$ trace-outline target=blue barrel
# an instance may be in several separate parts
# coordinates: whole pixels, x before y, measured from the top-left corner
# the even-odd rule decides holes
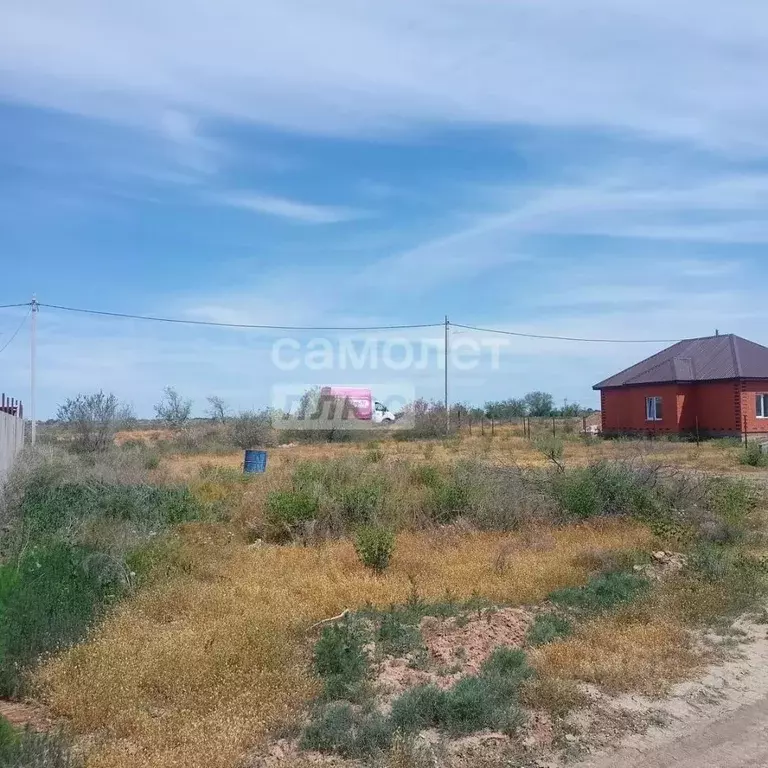
[[[267,452],[263,450],[246,450],[244,460],[244,473],[263,473],[266,471],[267,461]]]

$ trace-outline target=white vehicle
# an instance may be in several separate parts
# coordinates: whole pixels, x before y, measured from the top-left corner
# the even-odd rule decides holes
[[[372,418],[373,423],[378,424],[393,424],[396,420],[396,416],[383,404],[375,400]]]

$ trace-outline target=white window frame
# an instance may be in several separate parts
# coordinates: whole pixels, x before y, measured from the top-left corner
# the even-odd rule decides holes
[[[663,421],[663,398],[660,396],[645,397],[646,417],[646,421],[652,422]],[[661,410],[662,415],[658,417],[659,410]]]
[[[768,393],[756,393],[756,417],[760,419],[768,419]]]

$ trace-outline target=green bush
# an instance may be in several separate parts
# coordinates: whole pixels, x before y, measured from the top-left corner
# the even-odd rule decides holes
[[[84,520],[103,519],[128,522],[139,532],[156,532],[174,524],[201,519],[204,510],[186,486],[121,485],[92,481],[80,483],[55,483],[39,478],[26,486],[20,503],[19,516],[25,539],[36,541],[51,535],[70,535]]]
[[[529,645],[538,646],[546,644],[570,635],[573,630],[571,623],[564,618],[555,614],[547,613],[538,615],[528,631],[526,639]]]
[[[554,475],[552,491],[556,500],[566,514],[582,519],[596,516],[646,514],[656,508],[653,490],[655,479],[652,469],[639,470],[623,464],[602,461],[585,467],[571,469]]]
[[[388,566],[395,547],[395,534],[388,529],[377,526],[364,526],[356,533],[355,547],[359,558],[364,565],[377,573],[383,573]]]
[[[318,711],[304,730],[300,742],[301,748],[326,753],[335,753],[347,758],[364,758],[385,750],[389,747],[393,733],[390,720],[375,711],[357,711],[350,704],[343,702],[335,702],[327,705]]]
[[[9,564],[0,566],[0,695],[13,696],[23,690],[25,673],[41,654],[54,651],[81,639],[95,619],[99,617],[105,608],[126,590],[126,575],[122,565],[103,553],[83,547],[58,542],[33,548],[26,552],[16,566]]]
[[[376,640],[379,649],[383,654],[395,656],[403,656],[419,648],[422,644],[421,634],[414,624],[406,623],[405,618],[401,612],[393,610],[384,614],[376,632]]]
[[[413,484],[424,486],[430,488],[435,488],[439,486],[442,480],[441,474],[435,466],[427,464],[413,466],[410,472],[410,479]]]
[[[424,685],[410,689],[397,698],[393,703],[390,717],[394,727],[404,732],[414,732],[442,725],[447,721],[447,693],[433,685]]]
[[[340,700],[359,701],[365,693],[365,685],[369,672],[368,660],[364,648],[364,638],[358,625],[353,620],[345,619],[324,629],[314,648],[314,664],[316,672],[323,679],[323,695],[328,700]]]
[[[440,523],[449,523],[468,512],[471,504],[471,494],[469,486],[453,481],[448,481],[432,487],[430,503],[432,514],[435,520]]]
[[[521,685],[533,675],[523,651],[504,648],[498,648],[482,665],[478,675],[462,678],[449,690],[443,691],[432,685],[421,686],[408,691],[393,702],[391,714],[392,727],[406,733],[433,727],[442,728],[456,734],[469,733],[487,728],[510,730],[517,726],[521,718],[518,702]]]
[[[77,768],[81,763],[70,754],[70,742],[59,733],[37,733],[29,729],[15,730],[6,719],[0,716],[0,767],[5,768]]]
[[[341,514],[346,525],[366,524],[374,519],[381,503],[382,495],[381,485],[370,483],[355,485],[341,490],[338,497],[338,501]]]
[[[645,593],[650,585],[647,579],[635,573],[621,572],[610,572],[593,577],[586,586],[560,589],[553,592],[549,595],[549,599],[555,604],[585,614],[597,614],[607,611],[616,606],[628,603]]]
[[[309,521],[316,518],[319,506],[317,497],[304,490],[289,490],[287,491],[273,491],[268,494],[266,502],[266,520],[273,525],[291,528],[299,523]]]
[[[760,444],[756,442],[748,442],[744,447],[738,459],[742,465],[756,467],[764,467],[768,466],[768,453],[764,453],[761,449]]]
[[[184,552],[179,538],[170,535],[166,535],[143,542],[129,551],[125,559],[125,565],[133,586],[138,587],[168,578],[175,575],[191,572],[191,562]]]

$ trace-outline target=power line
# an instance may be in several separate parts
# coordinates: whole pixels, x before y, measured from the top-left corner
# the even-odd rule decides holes
[[[0,354],[11,344],[18,334],[26,321],[30,315],[32,310],[30,305],[30,309],[22,319],[21,322],[10,337],[0,349]]]
[[[71,307],[42,303],[37,306],[64,311],[93,315],[176,324],[231,328],[293,331],[372,331],[412,329],[442,327],[444,323],[390,325],[376,326],[300,326],[259,324],[231,323],[152,316]]]
[[[621,339],[589,338],[536,334],[509,331],[505,330],[472,326],[458,323],[451,323],[451,326],[480,332],[502,334],[517,337],[547,340],[558,340],[574,342],[603,343],[677,343],[681,339]]]
[[[446,323],[397,324],[373,326],[310,326],[238,323],[230,323],[127,313],[104,310],[98,310],[43,303],[38,303],[37,306],[72,313],[173,324],[209,327],[266,330],[293,331],[379,331],[436,328],[443,327]],[[478,332],[499,334],[522,338],[588,343],[604,343],[627,344],[676,343],[680,339],[626,339],[578,337],[518,332],[451,322],[449,326]],[[16,304],[0,305],[0,309],[30,306],[30,302]]]

